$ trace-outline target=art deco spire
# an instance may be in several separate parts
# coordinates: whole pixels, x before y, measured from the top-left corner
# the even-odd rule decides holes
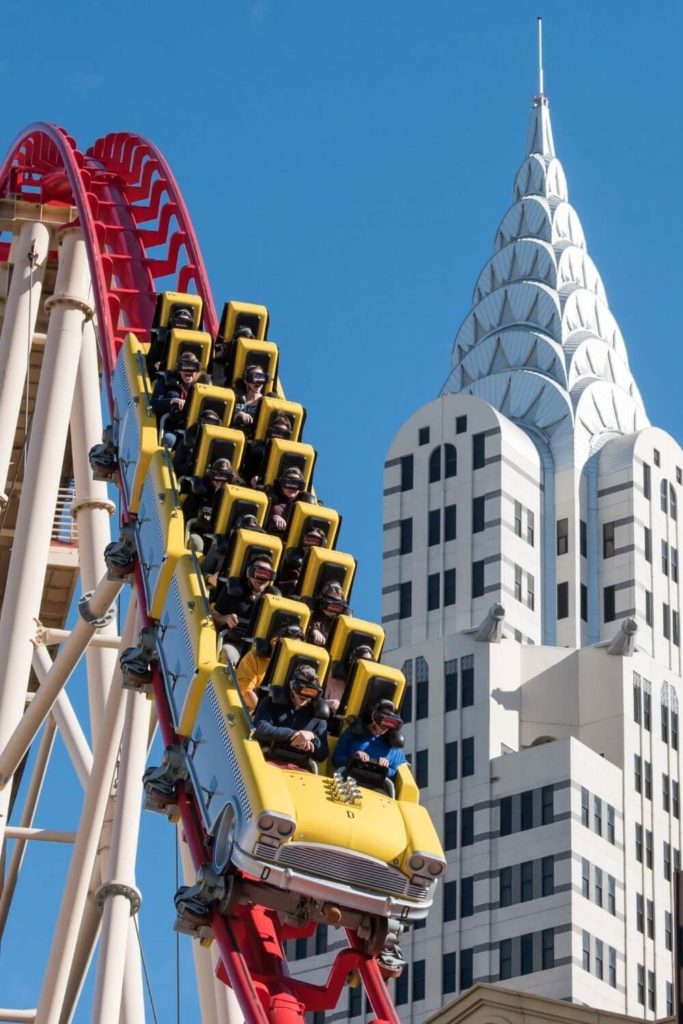
[[[543,92],[543,61],[539,59],[539,89],[530,111],[526,156],[516,176],[513,191],[514,202],[501,221],[494,238],[494,253],[475,282],[472,307],[455,337],[451,372],[441,393],[469,393],[481,396],[510,418],[546,439],[559,463],[582,462],[608,437],[640,429],[648,423],[642,401],[629,367],[625,344],[617,323],[608,306],[603,282],[587,251],[584,234],[577,213],[569,203],[565,173],[555,153],[548,100]]]

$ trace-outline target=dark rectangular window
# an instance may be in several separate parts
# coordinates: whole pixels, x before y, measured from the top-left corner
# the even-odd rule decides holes
[[[636,793],[642,793],[642,759],[640,755],[634,754],[634,787]]]
[[[646,499],[651,499],[651,467],[647,463],[643,463],[643,492]]]
[[[415,760],[415,780],[419,788],[425,788],[428,786],[429,764],[428,760],[429,754],[428,749],[416,751]]]
[[[607,804],[607,839],[613,846],[615,843],[615,806]]]
[[[580,583],[580,615],[582,621],[587,622],[588,620],[588,590],[586,584]]]
[[[674,1011],[673,990],[673,986],[672,982],[666,981],[666,1004],[667,1008],[666,1012],[668,1017],[673,1016]]]
[[[554,820],[554,787],[550,785],[542,787],[542,825],[552,824]]]
[[[401,457],[400,463],[400,488],[403,493],[413,489],[413,454]]]
[[[590,863],[586,858],[582,858],[582,894],[585,899],[590,899]]]
[[[445,883],[443,891],[444,895],[443,902],[443,920],[446,922],[456,919],[457,913],[457,881],[450,881]]]
[[[483,560],[481,561],[475,561],[472,565],[472,599],[484,595],[484,572],[485,564]]]
[[[651,532],[650,528],[644,526],[644,556],[647,562],[652,563],[652,549]]]
[[[484,496],[474,498],[472,504],[472,532],[476,533],[484,531],[485,527],[485,502],[486,500]]]
[[[447,994],[455,992],[457,988],[456,979],[456,957],[454,952],[450,952],[442,955],[442,994]]]
[[[605,586],[603,593],[603,615],[605,623],[614,621],[616,616],[615,609],[615,585]]]
[[[514,531],[516,536],[521,537],[522,535],[522,506],[521,502],[515,501],[514,504]]]
[[[458,664],[457,659],[452,659],[444,663],[445,687],[445,709],[447,712],[458,709]]]
[[[569,615],[569,603],[568,582],[562,582],[557,585],[557,620],[567,618]]]
[[[348,1013],[349,1017],[354,1017],[359,1016],[362,1012],[362,1002],[363,990],[360,985],[355,988],[351,987],[349,989],[349,998]]]
[[[609,558],[614,556],[615,552],[615,526],[614,522],[603,523],[603,558]]]
[[[443,601],[444,607],[453,606],[456,602],[456,569],[448,569],[444,571],[443,594]]]
[[[456,809],[452,811],[447,811],[444,816],[444,842],[446,850],[457,848],[458,836],[458,813]]]
[[[636,928],[639,933],[644,933],[644,903],[643,894],[636,892]]]
[[[672,640],[675,646],[680,646],[680,627],[679,612],[673,609],[672,614]]]
[[[564,518],[557,521],[556,528],[556,545],[557,555],[560,556],[568,553],[569,548],[568,543],[569,532],[568,529],[568,518]]]
[[[604,945],[602,940],[596,939],[595,942],[595,976],[602,981],[604,972]]]
[[[405,1005],[408,1001],[409,971],[406,967],[396,981],[395,998],[396,1005]],[[362,996],[362,989],[359,985],[357,989],[350,988],[350,992],[358,991]]]
[[[638,1003],[644,1006],[645,1004],[645,984],[644,965],[638,963],[637,968],[637,997]]]
[[[456,416],[455,425],[455,431],[456,435],[467,431],[467,415]]]
[[[423,719],[428,717],[429,713],[429,684],[428,680],[424,680],[417,683],[416,692],[416,719]]]
[[[596,905],[602,908],[603,904],[603,873],[602,869],[596,866],[594,874],[594,901]]]
[[[554,895],[554,856],[550,855],[542,858],[542,896]]]
[[[474,678],[473,655],[466,655],[461,658],[461,704],[463,708],[474,705]]]
[[[451,741],[446,744],[445,749],[445,781],[451,781],[458,778],[458,741]]]
[[[533,883],[534,865],[533,861],[528,861],[521,864],[521,902],[527,902],[533,900]]]
[[[673,815],[676,819],[680,818],[679,784],[677,780],[672,780],[672,811]]]
[[[412,996],[413,1002],[419,1001],[425,999],[425,959],[414,961],[413,968]]]
[[[614,876],[608,875],[608,894],[607,907],[608,911],[611,915],[616,916],[616,880]]]
[[[412,582],[400,583],[399,594],[399,618],[404,619],[409,618],[412,614]]]
[[[295,960],[304,959],[307,957],[307,938],[296,938],[295,947]]]
[[[447,542],[456,539],[456,505],[450,505],[445,507],[444,512],[444,541]]]
[[[427,610],[430,611],[438,609],[440,601],[440,577],[438,573],[428,575],[427,600]]]
[[[500,799],[500,835],[508,835],[512,833],[512,798],[508,796]]]
[[[648,970],[648,1009],[652,1011],[656,1011],[655,979],[655,975],[653,971]]]
[[[643,693],[643,726],[646,731],[651,731],[651,694],[646,686]]]
[[[412,708],[412,698],[413,690],[412,686],[408,685],[404,689],[403,698],[401,704],[400,713],[404,723],[408,724],[413,721]]]
[[[436,509],[434,510],[430,510],[428,516],[428,546],[437,546],[440,542],[440,533],[441,509]]]
[[[584,970],[590,971],[591,954],[590,951],[590,935],[586,930],[582,930],[582,965]]]
[[[327,952],[328,942],[328,936],[327,925],[318,924],[315,935],[315,950],[317,956]]]
[[[528,933],[521,936],[520,946],[521,952],[520,973],[523,975],[529,974],[533,972],[533,933]]]
[[[400,521],[400,544],[399,551],[401,555],[410,554],[413,549],[413,522],[411,517]]]
[[[662,539],[661,547],[662,573],[667,576],[669,571],[669,550],[668,543]]]
[[[653,854],[652,831],[646,829],[645,834],[645,863],[647,868],[652,869],[653,865]]]
[[[499,901],[501,907],[507,907],[512,905],[512,867],[506,867],[499,870]]]
[[[552,969],[555,965],[554,942],[554,928],[542,930],[542,970]]]
[[[460,953],[460,990],[462,991],[472,986],[473,982],[473,950],[471,949],[462,949]]]
[[[667,773],[662,773],[662,798],[663,810],[668,813],[670,812],[670,778]]]
[[[529,790],[521,793],[521,830],[527,830],[533,828],[533,791]]]
[[[671,578],[673,582],[678,583],[679,579],[678,566],[678,551],[676,547],[671,546],[670,551],[670,556]]]
[[[678,712],[673,710],[671,712],[671,741],[672,749],[678,751]]]
[[[609,947],[609,965],[608,982],[611,987],[616,988],[617,986],[617,950],[613,947]]]
[[[472,436],[473,466],[473,471],[483,467],[484,467],[486,459],[485,448],[485,443],[486,439],[484,433],[478,433]]]
[[[462,739],[461,753],[462,751],[462,777],[473,776],[475,772],[475,759],[474,738],[471,737]]]
[[[582,787],[581,792],[581,816],[582,824],[589,828],[589,791],[585,788]]]
[[[653,624],[653,611],[652,592],[646,589],[645,594],[645,617],[647,625],[652,626]]]
[[[430,429],[428,426],[426,427],[419,428],[418,435],[418,442],[419,446],[422,446],[428,444],[430,440]]]
[[[664,602],[662,606],[662,612],[663,632],[664,638],[669,639],[670,637],[670,608],[669,604]]]
[[[643,860],[642,825],[639,823],[635,823],[635,854],[636,860],[641,864]]]
[[[499,976],[500,980],[505,980],[512,977],[512,939],[507,939],[499,942]]]
[[[663,871],[664,877],[667,881],[671,881],[671,847],[669,843],[665,841],[663,844]]]
[[[474,841],[474,807],[464,807],[461,811],[461,846],[467,846],[472,845]]]
[[[650,800],[652,797],[652,779],[651,762],[645,761],[644,764],[644,794],[646,799]]]
[[[472,916],[474,911],[473,892],[473,877],[466,877],[461,879],[460,908],[460,913],[461,917],[465,917]]]
[[[672,915],[670,911],[665,910],[664,915],[664,922],[665,944],[666,949],[670,951],[673,949]]]
[[[648,898],[647,903],[647,936],[652,939],[654,936],[654,904],[652,900]]]
[[[583,557],[587,557],[587,524],[585,520],[580,520],[580,555]]]

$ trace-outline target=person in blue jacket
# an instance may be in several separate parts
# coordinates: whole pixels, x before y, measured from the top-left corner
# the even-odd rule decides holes
[[[352,727],[343,732],[335,748],[332,760],[334,766],[338,768],[346,767],[352,759],[361,762],[374,762],[387,770],[387,776],[392,779],[400,766],[406,762],[406,758],[400,747],[391,745],[387,734],[399,729],[403,724],[390,700],[384,698],[379,700],[371,707],[368,721],[361,724],[359,729]]]

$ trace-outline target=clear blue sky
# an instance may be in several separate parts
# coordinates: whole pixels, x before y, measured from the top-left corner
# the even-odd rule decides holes
[[[435,396],[448,371],[452,337],[468,309],[476,276],[491,252],[495,229],[511,201],[512,181],[523,154],[528,106],[535,89],[535,17],[545,15],[545,70],[557,151],[567,173],[569,188],[630,354],[631,364],[652,421],[680,438],[681,319],[679,241],[683,225],[678,190],[683,144],[680,60],[683,8],[673,0],[533,3],[382,0],[237,0],[197,4],[66,0],[54,5],[4,0],[0,71],[3,105],[1,151],[26,123],[39,118],[63,124],[83,149],[109,130],[135,130],[155,140],[174,169],[194,221],[218,305],[230,297],[265,303],[271,309],[272,337],[280,343],[286,391],[309,409],[307,436],[319,450],[317,492],[345,515],[341,546],[360,558],[353,608],[368,618],[379,615],[382,463],[391,438],[408,413]],[[169,1021],[174,1011],[172,829],[148,814],[139,877],[146,898],[141,921],[160,1018]],[[0,957],[0,991],[3,1004],[36,1005],[35,966],[44,960],[64,859],[63,850],[30,853],[44,871],[45,889],[21,902]],[[39,823],[55,826],[60,789],[49,785]],[[182,1021],[197,1020],[188,980]],[[68,820],[75,820],[71,801],[64,797]],[[49,904],[42,924],[39,896]]]

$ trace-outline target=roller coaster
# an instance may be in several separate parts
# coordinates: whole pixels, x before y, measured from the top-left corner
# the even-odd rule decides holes
[[[216,575],[228,590],[259,558],[280,572],[312,528],[321,541],[304,553],[287,593],[263,593],[242,631],[257,652],[268,653],[262,690],[274,704],[286,704],[290,680],[304,667],[322,682],[344,669],[341,706],[315,701],[332,753],[339,736],[381,699],[399,707],[405,682],[400,672],[381,663],[382,629],[347,613],[356,560],[336,548],[340,522],[337,513],[317,502],[312,488],[316,450],[303,440],[304,406],[285,398],[267,307],[230,300],[218,319],[199,248],[185,204],[166,161],[149,141],[128,133],[107,134],[83,154],[63,129],[43,123],[31,125],[16,138],[0,171],[0,649],[0,838],[4,860],[0,908],[0,934],[6,924],[29,841],[73,842],[73,852],[36,1009],[0,1009],[0,1020],[58,1024],[72,1020],[99,937],[92,1021],[133,1024],[145,1019],[133,919],[141,903],[134,871],[141,803],[165,814],[178,830],[187,882],[175,893],[176,929],[193,936],[202,1022],[294,1023],[335,1008],[348,982],[363,984],[377,1024],[397,1021],[380,958],[407,927],[425,917],[446,861],[407,764],[400,765],[392,784],[369,768],[354,775],[260,737],[230,658],[221,649],[212,592],[187,512],[187,497],[164,426],[154,410],[155,379],[189,355],[208,376],[189,389],[183,427],[196,429],[188,477],[199,481],[219,458],[249,477],[221,485],[210,505],[211,537],[220,557]],[[79,829],[71,836],[33,826],[56,731],[62,735],[84,792]],[[344,928],[348,944],[336,954],[325,982],[317,985],[290,976],[284,942],[312,935],[323,924]],[[271,487],[291,469],[299,474],[308,492],[281,531],[267,529]],[[270,383],[249,431],[235,417],[236,386],[253,364]],[[342,610],[323,645],[306,634],[317,595],[332,582],[343,596]],[[84,731],[64,689],[82,657],[86,658],[90,721]],[[161,765],[144,768],[157,724],[165,750]],[[119,636],[114,609],[129,584],[125,622]],[[286,440],[271,431],[274,417],[285,415],[291,428]],[[77,598],[76,623],[66,629],[73,598]],[[190,313],[182,327],[173,322],[179,308]],[[369,652],[363,660],[351,658],[361,644]]]

